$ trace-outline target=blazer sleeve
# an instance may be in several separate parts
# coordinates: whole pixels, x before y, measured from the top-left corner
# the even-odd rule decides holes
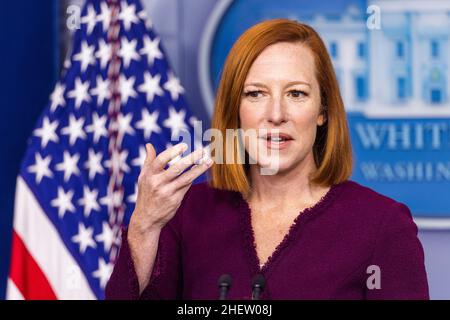
[[[123,229],[122,243],[118,258],[115,263],[114,268],[105,290],[105,298],[109,300],[151,300],[174,299],[180,299],[182,294],[182,278],[181,255],[181,218],[182,210],[186,197],[172,220],[162,229],[159,240],[156,258],[149,283],[140,296],[139,291],[139,284],[129,246],[127,239],[127,230]]]
[[[429,299],[429,295],[423,248],[417,236],[418,230],[413,220],[409,209],[406,205],[397,202],[386,214],[381,224],[375,244],[375,248],[371,260],[371,265],[379,267],[379,283],[380,287],[370,287],[366,286],[366,299],[413,299],[418,300]]]

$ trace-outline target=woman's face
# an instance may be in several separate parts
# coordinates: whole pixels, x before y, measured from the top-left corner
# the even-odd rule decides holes
[[[311,50],[303,44],[282,42],[267,47],[256,59],[250,69],[244,84],[239,113],[241,128],[245,131],[253,128],[257,133],[257,143],[250,143],[246,138],[244,145],[251,158],[261,167],[269,167],[276,168],[278,174],[295,168],[303,163],[305,159],[313,161],[313,145],[315,140],[317,127],[323,124],[325,120],[320,113],[320,88],[315,75],[315,67],[314,58]]]

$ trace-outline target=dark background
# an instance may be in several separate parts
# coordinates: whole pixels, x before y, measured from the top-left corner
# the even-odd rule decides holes
[[[0,12],[0,142],[1,150],[0,169],[0,299],[4,299],[9,263],[12,216],[16,176],[26,147],[27,140],[31,133],[38,117],[47,102],[57,78],[60,63],[59,53],[59,0],[21,0],[19,1],[2,1]]]

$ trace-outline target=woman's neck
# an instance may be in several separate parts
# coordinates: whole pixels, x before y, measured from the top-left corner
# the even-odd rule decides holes
[[[250,166],[251,190],[248,196],[248,201],[254,203],[262,205],[267,204],[278,207],[307,206],[311,205],[318,201],[328,189],[311,184],[309,177],[316,168],[313,157],[308,157],[297,166],[291,170],[287,170],[274,175],[262,175],[260,169],[257,165]]]

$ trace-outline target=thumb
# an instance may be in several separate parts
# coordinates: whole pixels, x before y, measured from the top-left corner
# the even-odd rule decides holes
[[[146,156],[145,163],[151,163],[156,157],[156,152],[152,144],[150,143],[148,143],[145,145],[147,154]]]

